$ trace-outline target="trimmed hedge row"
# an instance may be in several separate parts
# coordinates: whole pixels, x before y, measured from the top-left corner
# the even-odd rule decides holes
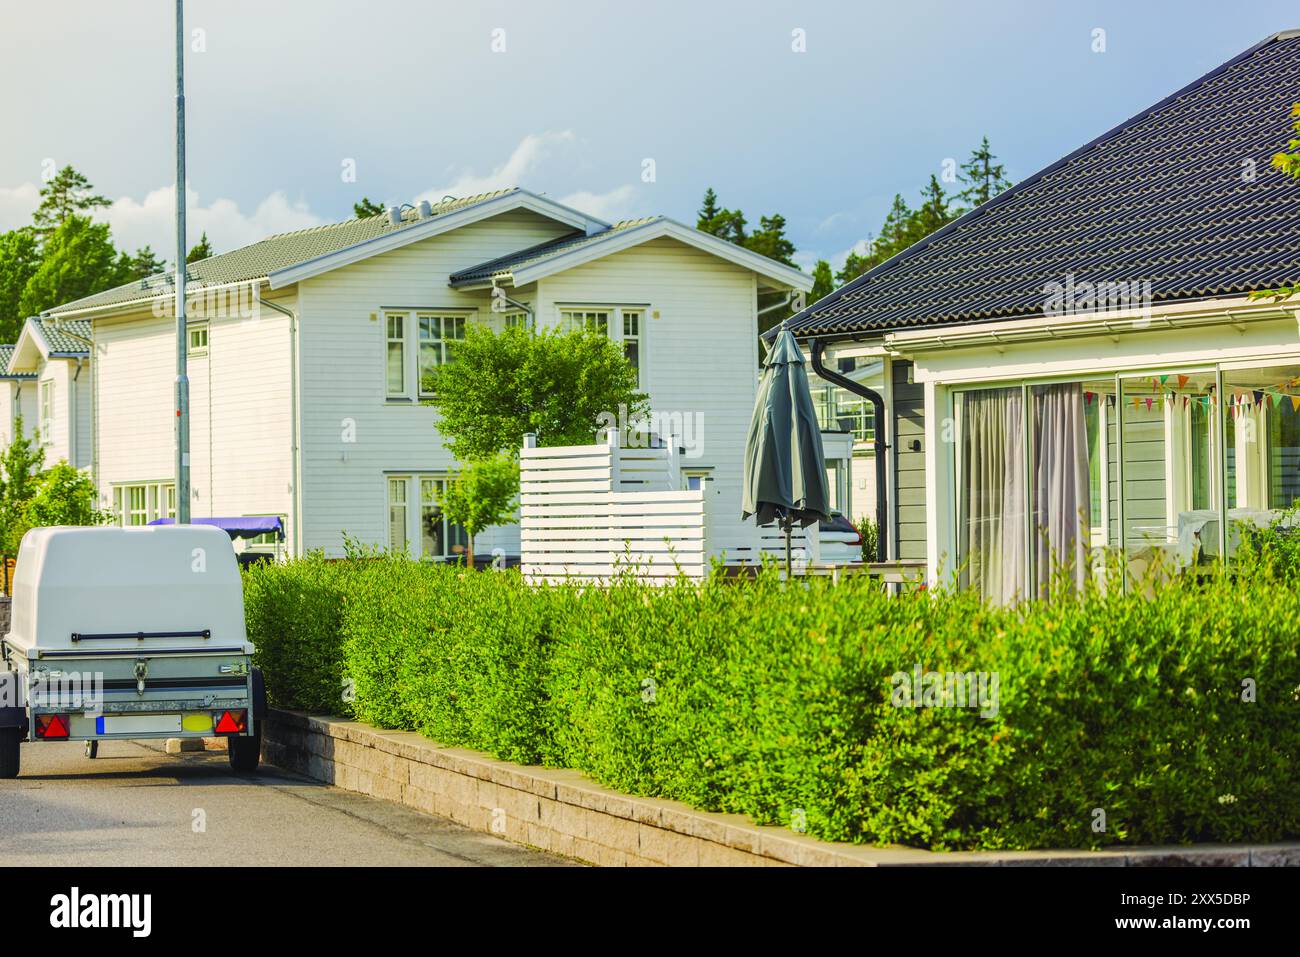
[[[482,749],[508,761],[580,768],[612,788],[750,816],[760,823],[802,827],[823,839],[953,849],[1105,846],[1198,841],[1272,841],[1300,835],[1300,599],[1293,586],[1263,576],[1178,584],[1147,598],[1135,595],[1034,603],[1015,611],[983,607],[969,594],[887,597],[864,579],[833,585],[821,578],[788,586],[769,573],[747,584],[530,588],[514,572],[475,573],[387,558],[332,563],[315,557],[251,569],[244,582],[248,624],[275,705],[353,715],[379,727],[415,730],[444,744]],[[996,707],[907,707],[900,688],[916,669],[997,675]]]

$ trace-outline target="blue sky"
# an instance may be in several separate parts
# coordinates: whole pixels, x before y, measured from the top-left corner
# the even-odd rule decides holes
[[[835,261],[876,229],[896,191],[910,199],[948,157],[961,160],[986,133],[1014,179],[1021,179],[1276,31],[1300,26],[1295,3],[1130,2],[709,2],[604,3],[593,0],[482,2],[190,0],[186,20],[201,51],[188,54],[189,172],[192,240],[205,228],[219,251],[280,231],[345,218],[361,194],[393,204],[516,183],[612,218],[659,212],[691,223],[706,186],[751,216],[780,211],[806,265],[822,256]],[[72,162],[116,203],[106,215],[121,243],[171,253],[172,5],[168,0],[1,2],[7,43],[0,59],[0,120],[7,135],[0,156],[0,229],[27,221],[44,170]],[[1093,52],[1095,30],[1105,30],[1105,52]],[[347,161],[355,163],[356,182],[344,181]],[[806,49],[796,53],[794,31],[802,31]],[[653,160],[653,182],[644,181],[645,160]]]

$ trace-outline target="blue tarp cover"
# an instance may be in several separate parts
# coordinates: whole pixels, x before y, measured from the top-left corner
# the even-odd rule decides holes
[[[279,541],[284,539],[283,521],[277,516],[254,516],[252,517],[210,517],[192,518],[190,524],[215,526],[227,532],[231,539],[256,537],[268,533],[274,533]],[[175,520],[171,518],[161,518],[147,523],[151,525],[172,525]]]

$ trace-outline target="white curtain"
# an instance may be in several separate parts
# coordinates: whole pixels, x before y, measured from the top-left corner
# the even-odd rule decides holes
[[[1024,428],[1022,394],[1020,388],[974,390],[964,394],[962,413],[962,469],[960,495],[961,518],[959,533],[962,559],[961,584],[974,589],[987,600],[1004,606],[1025,597],[1025,531]]]
[[[1038,592],[1042,594],[1058,574],[1073,582],[1076,589],[1082,589],[1087,573],[1091,530],[1088,444],[1082,383],[1063,383],[1033,389],[1034,437],[1033,479],[1035,575]]]

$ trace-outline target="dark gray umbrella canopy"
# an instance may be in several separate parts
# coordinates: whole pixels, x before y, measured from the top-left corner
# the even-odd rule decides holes
[[[759,387],[745,451],[742,509],[745,520],[755,514],[759,526],[778,521],[788,530],[789,525],[805,526],[830,517],[829,493],[821,436],[801,351],[793,335],[783,327],[769,353]]]

